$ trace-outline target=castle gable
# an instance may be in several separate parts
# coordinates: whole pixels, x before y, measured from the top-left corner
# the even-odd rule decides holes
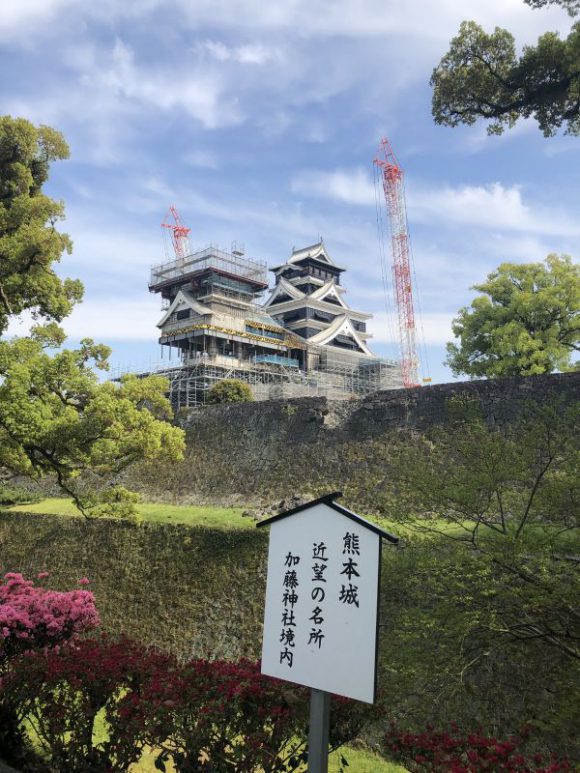
[[[270,297],[264,305],[267,308],[272,305],[277,303],[286,302],[289,300],[300,300],[305,298],[305,293],[283,278],[280,278],[279,282],[274,288]]]
[[[319,301],[325,301],[340,305],[343,309],[348,309],[349,307],[341,296],[345,289],[339,287],[334,281],[329,281],[310,295],[310,298]]]
[[[372,352],[368,348],[353,326],[352,322],[346,314],[337,317],[326,329],[321,331],[308,339],[310,344],[316,344],[322,346],[335,346],[341,348],[347,348],[362,354],[372,356]]]
[[[190,310],[195,315],[204,315],[211,314],[211,310],[207,307],[195,300],[191,294],[184,290],[179,290],[175,298],[172,302],[161,320],[156,325],[160,328],[168,322],[172,315],[185,310]]]
[[[323,239],[321,241],[315,244],[293,251],[287,262],[290,265],[295,264],[307,259],[313,259],[331,266],[336,266],[336,265],[329,255],[324,244]]]

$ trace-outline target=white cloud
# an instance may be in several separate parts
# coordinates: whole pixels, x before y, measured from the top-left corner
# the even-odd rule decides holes
[[[355,205],[374,205],[375,199],[374,185],[368,174],[364,169],[359,168],[352,170],[336,170],[332,172],[305,171],[294,176],[291,182],[291,188],[292,192],[316,197],[333,199]]]
[[[62,270],[65,275],[78,276],[90,287],[101,286],[106,281],[111,285],[118,286],[121,281],[131,281],[127,288],[129,294],[137,288],[146,290],[150,266],[164,261],[161,228],[156,229],[167,209],[167,202],[163,201],[163,206],[155,210],[157,218],[150,217],[151,227],[145,231],[133,220],[124,227],[109,220],[107,215],[103,214],[88,222],[77,211],[68,217],[66,230],[73,237],[74,249],[72,258],[67,258]],[[155,233],[155,239],[151,238],[151,233]]]
[[[75,0],[4,0],[0,6],[0,39],[6,40],[17,36],[27,28],[34,30],[41,29],[44,22],[50,22],[59,14],[67,12],[75,4]]]
[[[158,336],[157,322],[163,317],[160,309],[159,298],[145,295],[139,300],[120,295],[85,299],[83,303],[76,306],[70,316],[60,323],[68,337],[74,341],[84,338],[93,338],[96,342],[111,341],[143,341],[154,342]],[[34,321],[27,311],[16,319],[11,320],[6,336],[28,336],[32,324],[41,324],[42,320]]]
[[[535,12],[518,0],[472,0],[460,4],[453,0],[419,0],[406,4],[390,0],[336,0],[332,4],[325,0],[295,0],[266,4],[261,0],[135,0],[102,0],[98,3],[80,3],[76,0],[3,0],[0,10],[0,29],[20,36],[46,34],[49,25],[61,26],[70,19],[78,26],[81,20],[86,23],[100,21],[112,22],[133,21],[154,17],[190,31],[198,30],[202,26],[240,31],[292,32],[302,37],[379,37],[387,34],[447,39],[450,27],[456,29],[463,18],[472,18],[487,26],[518,26],[522,35],[528,37],[547,27],[551,29],[569,29],[570,19],[562,9],[556,8]],[[428,19],[428,23],[418,24],[416,19]]]
[[[74,132],[80,128],[89,134],[89,141],[84,134],[83,154],[88,158],[97,155],[96,162],[112,163],[122,160],[121,153],[127,153],[129,142],[136,142],[143,130],[143,120],[167,120],[162,114],[178,110],[198,122],[205,130],[237,125],[244,120],[238,95],[231,92],[231,83],[216,67],[186,58],[176,63],[170,59],[146,60],[121,38],[117,38],[110,48],[77,47],[65,55],[66,64],[73,72],[67,72],[67,99],[63,99],[58,79],[54,79],[41,94],[33,99],[24,94],[15,93],[4,98],[5,107],[11,114],[23,116],[36,123],[48,123],[55,126],[72,125]]]
[[[236,49],[236,57],[239,62],[243,64],[250,64],[261,65],[269,62],[277,57],[277,53],[261,45],[242,45]]]
[[[378,37],[386,34],[420,36],[430,38],[448,38],[450,25],[457,28],[463,18],[472,18],[487,26],[518,24],[522,34],[532,35],[547,25],[551,28],[568,29],[570,25],[569,17],[563,10],[554,8],[542,13],[534,12],[518,0],[471,0],[466,3],[458,3],[454,0],[420,0],[406,4],[390,0],[337,0],[329,4],[327,0],[290,0],[286,2],[265,4],[260,0],[196,0],[195,4],[187,0],[178,0],[189,25],[212,24],[232,29],[260,29],[275,32],[281,30],[299,30],[301,36],[332,38],[339,35],[358,37]],[[418,24],[418,19],[428,20],[428,23]]]
[[[67,335],[74,339],[89,337],[99,341],[155,341],[158,336],[156,325],[162,316],[159,306],[159,298],[145,295],[140,299],[128,298],[124,296],[116,296],[88,299],[74,309],[72,314],[62,323]]]
[[[233,61],[241,64],[262,65],[279,58],[279,52],[273,49],[260,44],[247,44],[234,47],[229,47],[221,41],[206,40],[203,45],[210,56],[220,62]]]
[[[223,43],[218,41],[205,41],[204,46],[211,56],[219,61],[228,61],[231,57],[231,53],[227,46]]]
[[[118,38],[113,48],[110,65],[85,73],[80,83],[90,89],[101,90],[108,94],[112,93],[120,100],[128,99],[140,104],[165,109],[182,108],[206,128],[233,125],[242,121],[236,99],[223,100],[225,88],[220,76],[214,71],[192,66],[178,70],[175,65],[148,65],[144,63],[136,64],[134,50]]]
[[[406,183],[406,202],[410,222],[443,225],[465,225],[497,232],[514,231],[534,235],[573,237],[580,235],[580,221],[562,210],[553,210],[524,200],[520,186],[505,186],[499,182],[487,185],[431,187],[421,183],[412,181]],[[291,182],[291,191],[312,197],[335,200],[351,205],[374,206],[377,193],[382,206],[382,189],[376,190],[370,175],[363,168],[331,171],[304,171],[295,175]]]
[[[447,342],[453,340],[451,325],[453,314],[431,312],[423,314],[416,319],[416,346],[418,350],[424,345],[443,345]],[[369,332],[374,335],[370,343],[372,348],[373,343],[380,344],[398,344],[398,331],[395,320],[389,317],[386,312],[377,312],[367,325]]]
[[[468,225],[498,231],[520,231],[529,234],[537,234],[561,236],[580,236],[580,222],[559,210],[554,211],[526,203],[523,199],[520,186],[506,187],[499,182],[488,185],[448,187],[437,189],[408,185],[407,194],[409,217],[418,222]]]
[[[183,161],[188,165],[196,168],[217,169],[220,165],[219,160],[216,153],[208,150],[196,149],[187,153],[182,156]]]

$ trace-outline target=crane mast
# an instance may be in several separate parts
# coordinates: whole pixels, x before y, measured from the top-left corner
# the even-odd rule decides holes
[[[191,229],[184,225],[178,212],[175,206],[171,205],[161,227],[170,230],[175,256],[178,259],[187,257],[191,251],[188,238]],[[174,222],[169,222],[172,216]]]
[[[392,257],[392,270],[398,321],[403,383],[406,388],[418,386],[418,362],[415,339],[415,319],[411,275],[409,238],[403,177],[404,173],[397,161],[388,139],[382,139],[379,146],[379,157],[374,160],[380,171],[390,229]]]

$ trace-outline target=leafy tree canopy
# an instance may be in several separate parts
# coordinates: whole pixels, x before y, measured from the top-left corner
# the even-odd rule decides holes
[[[530,401],[508,424],[484,418],[477,402],[462,394],[449,402],[446,422],[423,433],[405,432],[399,447],[390,447],[390,467],[384,483],[376,487],[378,503],[395,531],[405,536],[407,548],[384,567],[392,580],[394,599],[388,599],[389,697],[402,703],[399,712],[410,717],[414,712],[423,722],[456,720],[466,727],[481,727],[511,733],[529,721],[539,739],[554,751],[578,755],[577,734],[572,730],[580,720],[577,681],[580,676],[580,572],[580,483],[578,479],[580,403],[566,407],[548,394],[541,404]]]
[[[488,133],[501,134],[505,127],[511,128],[519,118],[534,117],[545,136],[550,136],[563,126],[569,134],[580,134],[580,23],[575,23],[566,39],[562,40],[557,33],[547,32],[539,38],[536,46],[525,46],[518,56],[513,35],[505,29],[497,28],[489,35],[474,21],[466,21],[461,24],[458,36],[452,39],[449,49],[433,72],[431,79],[433,90],[432,109],[435,122],[452,127],[461,124],[471,125],[479,118],[489,119]],[[580,0],[525,0],[529,5],[536,8],[551,4],[561,5],[573,16],[580,13]]]
[[[580,0],[524,0],[527,5],[534,8],[540,8],[549,5],[559,5],[568,11],[568,12],[572,17],[580,12]]]
[[[0,116],[0,334],[4,333],[12,316],[27,310],[44,324],[36,324],[28,337],[0,340],[0,466],[14,473],[38,477],[50,471],[86,515],[105,503],[108,512],[114,512],[116,501],[125,515],[132,496],[119,487],[114,496],[108,488],[101,497],[94,492],[135,460],[160,458],[179,459],[184,445],[182,431],[163,420],[171,415],[164,379],[127,377],[120,384],[100,383],[94,369],[108,369],[109,348],[85,338],[77,350],[61,349],[66,336],[58,324],[82,297],[83,287],[79,281],[59,278],[53,267],[72,246],[68,236],[57,231],[55,225],[64,215],[64,205],[49,198],[42,191],[52,161],[68,157],[68,148],[61,134],[48,127],[35,127],[26,120]],[[102,480],[98,485],[87,486],[87,473]]]
[[[74,303],[82,300],[83,288],[79,280],[59,279],[54,270],[54,264],[59,262],[63,252],[71,253],[72,243],[68,236],[56,230],[56,223],[64,218],[64,204],[48,197],[42,191],[42,185],[47,181],[51,161],[68,158],[69,149],[61,134],[45,125],[37,128],[25,120],[2,116],[0,120],[0,335],[6,328],[10,317],[30,308],[35,316],[59,321],[69,314]]]
[[[215,384],[208,392],[207,402],[211,404],[238,402],[245,402],[253,400],[253,394],[248,384],[238,379],[225,379]]]
[[[580,267],[567,256],[550,255],[543,263],[519,264],[504,263],[487,277],[487,281],[472,288],[481,293],[472,302],[470,308],[462,307],[453,322],[453,331],[460,343],[447,343],[448,363],[455,374],[466,374],[472,377],[503,377],[539,374],[571,369],[571,355],[580,350]]]

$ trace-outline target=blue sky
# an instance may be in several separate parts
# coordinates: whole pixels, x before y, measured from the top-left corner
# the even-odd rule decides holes
[[[62,261],[61,274],[83,279],[86,298],[65,324],[71,344],[87,335],[113,347],[112,365],[139,368],[160,360],[156,323],[160,319],[159,300],[146,289],[150,266],[165,260],[161,224],[169,205],[175,203],[191,232],[191,246],[245,244],[247,255],[277,266],[293,248],[313,243],[321,234],[334,261],[348,269],[344,282],[352,308],[374,312],[372,348],[382,356],[397,356],[396,323],[388,315],[382,287],[372,163],[380,137],[388,136],[406,175],[407,206],[417,282],[418,338],[423,374],[438,382],[453,380],[443,363],[453,315],[475,295],[469,289],[502,262],[541,261],[550,251],[577,255],[580,140],[561,135],[546,140],[531,120],[498,137],[488,137],[483,124],[453,130],[432,124],[428,78],[464,19],[474,19],[490,31],[497,25],[513,30],[519,45],[533,42],[547,28],[566,34],[572,22],[560,9],[534,11],[519,0],[415,0],[406,4],[389,0],[158,0],[4,0],[0,5],[0,57],[2,112],[59,128],[71,145],[71,160],[55,164],[46,192],[67,202],[66,231],[74,238],[74,254]]]

